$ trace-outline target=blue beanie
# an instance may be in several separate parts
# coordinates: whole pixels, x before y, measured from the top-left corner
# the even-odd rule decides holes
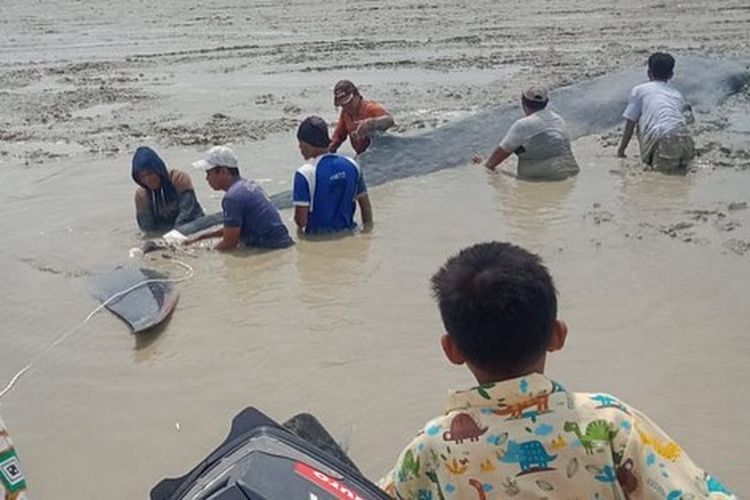
[[[328,127],[324,119],[318,116],[313,115],[306,118],[299,126],[297,132],[297,139],[301,141],[316,147],[327,148],[331,143],[328,132]]]

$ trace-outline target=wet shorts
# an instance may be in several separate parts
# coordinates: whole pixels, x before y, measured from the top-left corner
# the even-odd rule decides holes
[[[679,134],[675,135],[669,135],[657,140],[652,150],[652,154],[643,160],[655,170],[664,173],[684,173],[689,163],[695,156],[694,142],[691,136],[687,134]]]

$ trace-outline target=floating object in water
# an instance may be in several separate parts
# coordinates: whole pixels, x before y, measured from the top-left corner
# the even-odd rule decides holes
[[[178,299],[178,294],[171,285],[189,279],[195,274],[192,267],[181,261],[175,259],[171,261],[187,270],[188,274],[179,278],[170,278],[150,269],[118,268],[111,272],[98,276],[91,281],[91,294],[100,300],[101,304],[88,314],[82,322],[63,332],[52,342],[34,356],[28,364],[18,371],[0,392],[0,399],[9,392],[24,373],[30,370],[36,361],[41,358],[44,354],[58,345],[84,325],[99,311],[103,308],[109,309],[131,325],[135,333],[148,329],[161,323],[173,311]]]
[[[166,275],[150,269],[129,267],[118,267],[112,271],[97,276],[91,280],[91,295],[98,299],[106,308],[128,323],[135,334],[153,327],[159,324],[171,314],[178,300],[179,294]]]

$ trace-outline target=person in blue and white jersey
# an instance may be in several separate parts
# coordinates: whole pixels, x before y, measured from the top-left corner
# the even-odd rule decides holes
[[[294,220],[300,232],[306,234],[332,233],[352,230],[357,226],[353,218],[359,204],[362,226],[367,229],[373,224],[372,208],[363,176],[359,165],[352,159],[342,155],[328,152],[330,141],[327,124],[320,116],[309,116],[298,126],[297,135],[301,154],[307,162],[295,171],[293,183],[293,204],[295,208]]]

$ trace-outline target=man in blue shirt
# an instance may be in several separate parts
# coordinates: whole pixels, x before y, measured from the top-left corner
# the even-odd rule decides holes
[[[326,233],[355,229],[354,215],[356,208],[355,200],[360,206],[362,225],[366,227],[372,224],[372,209],[360,168],[355,161],[343,155],[328,153],[330,142],[327,123],[319,116],[310,116],[301,123],[297,132],[300,152],[307,162],[295,172],[293,184],[293,202],[295,209],[295,221],[299,230],[307,234]]]
[[[193,167],[206,171],[206,180],[213,189],[226,191],[222,200],[223,228],[198,238],[221,237],[222,241],[216,246],[216,250],[233,250],[242,242],[247,246],[273,249],[289,247],[293,243],[276,207],[272,203],[262,187],[253,181],[240,177],[237,156],[231,149],[225,146],[216,146],[208,151],[205,159],[194,163]]]

